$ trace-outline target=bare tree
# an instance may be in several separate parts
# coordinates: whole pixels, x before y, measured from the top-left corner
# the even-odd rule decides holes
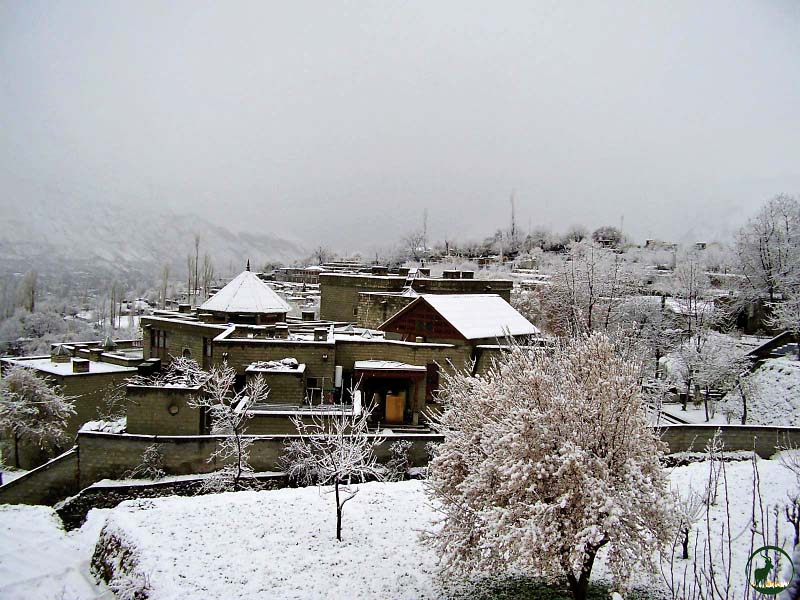
[[[425,246],[425,234],[421,231],[412,231],[402,238],[403,243],[407,252],[407,255],[411,260],[418,261],[424,258],[426,249]]]
[[[169,264],[165,263],[162,269],[160,286],[159,297],[159,305],[161,309],[165,309],[166,307],[168,286],[169,282],[169,277],[170,271]]]
[[[17,305],[30,312],[34,312],[36,304],[36,300],[37,282],[38,276],[36,271],[28,271],[24,276],[17,288]]]
[[[207,252],[203,258],[202,281],[201,285],[204,300],[210,296],[210,289],[213,283],[214,275],[214,266],[210,256]]]
[[[566,578],[575,600],[586,599],[589,580],[598,550],[608,547],[607,564],[615,581],[624,585],[639,563],[648,566],[653,552],[674,540],[676,525],[665,474],[658,460],[665,447],[649,426],[640,385],[641,366],[633,348],[600,332],[561,343],[552,352],[513,346],[480,379],[467,372],[446,374],[441,399],[444,411],[433,419],[433,428],[445,437],[429,466],[427,490],[445,515],[440,527],[423,538],[438,553],[444,575],[529,572],[551,579]]]
[[[199,277],[198,273],[199,265],[199,251],[200,239],[199,234],[194,234],[194,241],[195,252],[194,261],[194,287],[192,288],[193,294],[196,298],[196,294],[199,283]]]
[[[620,229],[612,226],[602,226],[592,232],[592,240],[597,243],[600,243],[604,245],[617,248],[621,247],[624,240],[624,235]]]
[[[318,245],[313,251],[311,257],[313,261],[316,265],[321,265],[329,261],[332,254],[329,248],[323,245]]]
[[[193,304],[194,289],[195,289],[197,284],[196,279],[193,279],[193,272],[195,271],[196,263],[195,259],[190,253],[187,257],[187,270],[188,274],[187,285],[187,301],[189,304]]]
[[[299,416],[291,418],[300,436],[288,450],[286,464],[288,475],[292,478],[307,483],[311,480],[319,486],[333,486],[336,509],[336,540],[341,541],[343,508],[358,492],[357,483],[370,479],[380,479],[382,475],[373,449],[382,443],[384,439],[368,434],[368,419],[373,407],[361,407],[360,394],[351,388],[350,392],[355,398],[352,408],[342,406],[340,410],[327,414],[313,413],[308,423]]]
[[[690,536],[693,528],[700,519],[704,512],[705,508],[704,495],[697,492],[690,488],[685,496],[677,495],[677,503],[679,523],[678,531],[682,552],[681,558],[685,560],[689,558],[689,550]]]
[[[793,197],[782,194],[767,201],[757,215],[751,219],[738,233],[736,240],[736,253],[741,271],[747,284],[747,291],[756,295],[767,294],[771,302],[775,301],[777,293],[781,291],[787,282],[796,281],[800,275],[800,203]]]
[[[584,240],[588,235],[588,231],[585,226],[579,225],[572,225],[565,231],[564,237],[567,242],[580,242]]]
[[[252,416],[249,410],[253,406],[265,401],[269,393],[269,387],[260,375],[250,379],[242,390],[236,392],[234,388],[236,376],[235,370],[226,364],[221,367],[214,367],[204,386],[204,392],[202,396],[191,399],[189,406],[206,410],[211,423],[211,434],[225,436],[207,462],[219,462],[224,465],[207,482],[205,488],[209,491],[216,491],[228,489],[235,491],[241,489],[243,476],[254,472],[249,463],[249,448],[253,442],[253,438],[245,436],[247,422]]]
[[[588,243],[578,243],[571,246],[568,259],[562,261],[559,271],[552,277],[548,291],[542,298],[542,308],[553,327],[553,334],[572,335],[595,330],[608,330],[615,321],[615,315],[625,297],[629,295],[634,287],[635,280],[629,267],[620,255]]]

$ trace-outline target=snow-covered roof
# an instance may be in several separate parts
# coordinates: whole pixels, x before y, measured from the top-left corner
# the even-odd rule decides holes
[[[291,310],[288,304],[277,295],[270,287],[251,271],[245,270],[226,285],[207,301],[201,305],[200,310],[205,311],[231,313],[250,313],[254,314],[275,313],[286,313]]]
[[[11,364],[19,365],[31,368],[45,373],[62,376],[86,376],[87,372],[77,373],[73,372],[72,362],[55,363],[49,357],[16,358],[3,358],[4,362]],[[135,367],[128,367],[100,361],[88,361],[89,366],[89,370],[88,374],[111,373],[134,373],[138,371]]]
[[[426,371],[426,367],[422,366],[412,365],[396,361],[378,360],[364,360],[355,362],[355,369],[358,370],[383,371]]]
[[[403,312],[422,300],[426,302],[468,340],[488,338],[502,338],[508,335],[515,336],[540,334],[540,330],[532,324],[500,296],[495,294],[454,294],[450,295],[426,294],[407,306]]]

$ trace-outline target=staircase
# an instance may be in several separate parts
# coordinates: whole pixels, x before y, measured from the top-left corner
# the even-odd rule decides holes
[[[416,268],[410,268],[403,287],[403,293],[413,289],[413,283],[415,279],[419,276],[419,270]]]

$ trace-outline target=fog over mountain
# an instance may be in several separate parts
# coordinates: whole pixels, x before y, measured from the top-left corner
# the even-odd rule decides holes
[[[66,187],[42,188],[31,186],[21,202],[11,202],[4,208],[0,226],[0,272],[12,270],[23,272],[31,268],[50,269],[60,264],[67,268],[122,273],[133,270],[154,274],[168,263],[174,276],[185,272],[187,254],[194,254],[194,235],[200,236],[200,258],[207,252],[211,257],[219,275],[232,275],[241,271],[249,258],[256,269],[266,261],[291,261],[304,256],[307,251],[302,245],[273,233],[234,232],[222,225],[213,223],[202,217],[169,209],[158,210],[148,205],[140,206],[133,202],[126,204],[88,197],[85,193],[78,196]]]
[[[295,240],[309,248],[324,242],[344,252],[385,245],[420,225],[426,208],[431,238],[479,238],[508,223],[510,193],[516,193],[518,224],[563,229],[573,223],[622,225],[638,242],[650,236],[682,241],[728,236],[770,195],[800,192],[797,134],[800,124],[800,2],[776,0],[579,3],[559,0],[482,2],[140,2],[88,0],[84,2],[4,2],[0,6],[0,210],[18,202],[48,206],[39,218],[55,221],[49,229],[25,222],[26,210],[2,226],[3,243],[56,230],[66,237],[145,236],[142,253],[185,255],[185,242],[170,245],[169,236],[149,237],[148,227],[170,227],[169,211],[207,220],[226,229]],[[123,204],[125,213],[107,233],[78,230],[56,209],[66,188],[77,212],[90,213],[98,203]]]

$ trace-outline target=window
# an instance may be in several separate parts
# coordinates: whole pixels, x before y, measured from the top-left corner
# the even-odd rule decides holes
[[[151,338],[151,347],[158,348],[166,348],[167,331],[153,330]]]

